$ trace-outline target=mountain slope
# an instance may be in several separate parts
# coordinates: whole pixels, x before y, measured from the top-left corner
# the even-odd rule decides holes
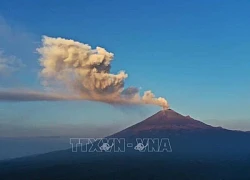
[[[172,149],[172,153],[143,153],[127,148],[125,153],[81,153],[83,152],[72,153],[71,149],[62,151],[58,151],[31,157],[25,157],[6,162],[0,162],[0,175],[1,179],[70,179],[147,179],[223,179],[250,179],[250,134],[246,132],[233,131],[208,125],[192,118],[188,116],[184,116],[170,109],[156,113],[149,118],[108,137],[115,138],[125,138],[127,142],[131,142],[135,143],[136,138],[169,138]]]
[[[171,109],[167,109],[169,110],[162,110],[141,122],[130,127],[122,131],[123,132],[127,131],[131,131],[135,133],[141,131],[160,130],[166,130],[164,131],[173,130],[185,130],[212,129],[216,129],[216,128],[196,120],[195,120],[189,116],[184,116],[178,113]]]
[[[246,155],[250,154],[250,134],[245,132],[229,130],[219,127],[214,127],[206,124],[200,121],[194,119],[189,116],[184,116],[174,111],[174,110],[169,109],[167,110],[161,111],[142,121],[115,134],[109,137],[125,138],[129,141],[135,141],[136,138],[169,138],[173,152],[169,156],[177,155],[181,155],[204,156],[202,155],[210,156],[214,155],[219,156],[231,156],[236,153],[237,154]]]

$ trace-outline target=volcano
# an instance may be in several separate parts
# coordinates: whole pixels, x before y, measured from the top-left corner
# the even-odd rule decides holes
[[[250,179],[250,133],[241,131],[235,131],[209,125],[188,116],[184,116],[171,109],[160,111],[146,119],[108,137],[109,138],[123,138],[128,142],[132,142],[136,143],[136,139],[141,138],[168,138],[171,145],[172,151],[165,153],[139,152],[134,150],[133,148],[123,153],[92,153],[80,153],[82,152],[73,153],[71,149],[53,152],[36,156],[20,158],[5,162],[0,163],[0,177],[4,179],[33,179],[33,177],[40,177],[37,179],[136,179],[236,179]]]
[[[162,110],[153,115],[148,118],[113,135],[108,137],[124,138],[128,141],[134,141],[138,138],[169,138],[173,151],[172,155],[189,155],[194,156],[198,155],[205,156],[209,155],[222,156],[232,156],[232,154],[237,153],[248,154],[250,151],[250,134],[246,132],[240,131],[236,131],[225,129],[221,127],[215,127],[204,123],[189,116],[182,115],[175,111],[171,109]]]
[[[178,113],[171,109],[166,109],[168,110],[162,110],[142,121],[117,133],[111,136],[112,137],[129,137],[139,135],[143,135],[147,137],[152,137],[162,136],[159,134],[167,134],[170,136],[181,133],[193,133],[197,132],[201,133],[202,132],[222,131],[226,131],[226,130],[220,127],[214,127],[210,125],[204,123],[200,121],[194,119],[189,116],[184,116]]]
[[[199,121],[194,119],[189,116],[184,116],[178,113],[171,109],[167,109],[169,110],[162,110],[141,122],[137,124],[132,126],[125,130],[123,131],[132,131],[137,132],[142,131],[161,130],[166,130],[164,131],[173,130],[194,130],[203,129],[203,130],[216,128]]]

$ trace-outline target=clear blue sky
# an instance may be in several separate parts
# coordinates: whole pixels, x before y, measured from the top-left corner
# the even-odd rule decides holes
[[[69,38],[88,44],[93,47],[100,46],[115,54],[115,59],[112,65],[112,72],[116,73],[120,70],[125,70],[129,75],[125,86],[138,86],[145,90],[151,89],[156,95],[165,97],[173,109],[185,115],[189,114],[193,117],[216,126],[222,125],[228,128],[250,130],[250,116],[249,112],[250,102],[250,22],[250,0],[217,0],[203,1],[197,0],[155,1],[151,0],[137,1],[128,0],[124,1],[113,0],[105,1],[101,0],[55,1],[44,0],[38,1],[1,0],[0,7],[0,48],[8,55],[13,55],[20,59],[25,65],[21,70],[15,73],[10,77],[1,77],[0,87],[7,87],[41,89],[38,75],[39,69],[38,56],[34,50],[39,47],[42,35]],[[64,128],[67,135],[81,133],[80,127],[88,127],[93,131],[101,131],[100,136],[123,128],[139,121],[159,110],[157,107],[138,108],[138,113],[128,108],[124,110],[100,103],[84,102],[24,102],[20,103],[0,103],[0,122],[2,130],[1,136],[20,134],[34,135],[39,134],[64,134],[59,130]]]

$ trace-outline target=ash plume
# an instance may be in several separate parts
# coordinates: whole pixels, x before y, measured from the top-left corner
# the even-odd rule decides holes
[[[132,87],[124,88],[125,79],[129,76],[123,71],[121,71],[116,74],[111,73],[111,63],[114,57],[114,54],[107,51],[101,47],[97,47],[93,49],[88,45],[72,40],[61,38],[55,38],[44,36],[42,40],[42,46],[36,50],[41,55],[40,60],[40,64],[42,68],[40,75],[42,82],[45,87],[54,87],[58,85],[66,87],[74,96],[77,95],[79,99],[83,99],[88,100],[114,104],[152,104],[160,106],[164,108],[168,108],[168,103],[163,97],[157,98],[151,91],[146,91],[143,96],[140,96],[138,88]]]
[[[8,101],[6,102],[15,101],[53,101],[72,100],[79,100],[75,97],[71,97],[63,95],[50,93],[40,92],[36,91],[32,91],[16,90],[4,90],[0,89],[0,101]]]

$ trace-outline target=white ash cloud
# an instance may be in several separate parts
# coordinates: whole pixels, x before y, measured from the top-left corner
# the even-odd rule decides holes
[[[44,36],[42,40],[42,46],[36,50],[41,55],[40,62],[42,69],[40,73],[44,86],[51,87],[58,85],[62,85],[73,94],[78,96],[81,99],[104,102],[114,104],[152,104],[160,106],[164,108],[168,108],[168,103],[163,97],[157,98],[151,91],[146,91],[142,97],[139,95],[139,89],[134,87],[124,88],[125,80],[128,76],[124,71],[121,71],[116,74],[111,73],[111,63],[114,58],[114,54],[107,51],[101,47],[97,47],[93,49],[88,45],[72,40],[61,38],[53,38]]]

